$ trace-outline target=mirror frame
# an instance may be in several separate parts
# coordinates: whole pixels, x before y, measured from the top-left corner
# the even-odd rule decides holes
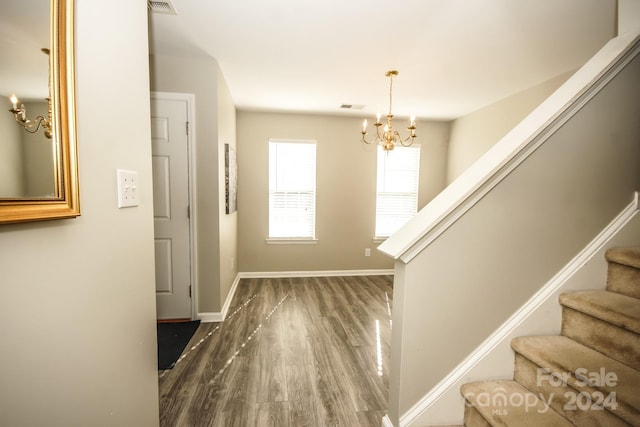
[[[7,223],[72,218],[80,215],[76,124],[75,95],[74,0],[50,0],[50,51],[49,60],[53,139],[55,145],[54,168],[56,181],[55,186],[57,197],[48,199],[0,199],[0,223]]]

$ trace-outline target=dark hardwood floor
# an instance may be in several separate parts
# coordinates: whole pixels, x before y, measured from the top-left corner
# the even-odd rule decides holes
[[[391,321],[392,276],[356,276],[350,277],[263,279],[241,279],[224,323],[202,323],[173,370],[159,371],[160,409],[160,425],[166,427],[239,426],[316,426],[379,427],[387,408],[388,375]]]

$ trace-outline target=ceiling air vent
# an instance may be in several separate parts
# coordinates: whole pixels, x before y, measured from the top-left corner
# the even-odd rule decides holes
[[[364,105],[350,104],[343,104],[339,107],[342,109],[357,109],[359,110],[364,108]]]
[[[174,6],[171,2],[167,0],[161,1],[148,1],[148,7],[151,12],[156,13],[169,14],[173,15],[177,15],[177,12]]]

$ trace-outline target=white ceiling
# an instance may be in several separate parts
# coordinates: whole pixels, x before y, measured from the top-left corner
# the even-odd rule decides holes
[[[178,15],[150,14],[150,49],[152,53],[183,56],[209,56],[217,60],[236,104],[239,109],[294,111],[362,116],[387,112],[389,83],[384,71],[395,69],[400,72],[393,85],[393,113],[397,116],[415,115],[424,119],[453,119],[579,67],[595,53],[615,32],[615,0],[208,0],[171,0]],[[340,104],[364,104],[363,110],[340,110]]]
[[[238,109],[293,111],[360,116],[388,112],[388,80],[383,74],[391,68],[400,71],[394,82],[393,111],[396,116],[414,115],[424,119],[453,119],[578,67],[615,34],[615,0],[215,0],[172,0],[178,15],[150,14],[150,49],[152,53],[186,56],[205,56],[217,59]],[[34,7],[25,15],[22,2],[1,1],[0,9],[0,97],[15,93],[23,99],[46,97],[47,58],[39,50],[48,44],[47,10]],[[363,110],[341,110],[340,104],[365,105]]]

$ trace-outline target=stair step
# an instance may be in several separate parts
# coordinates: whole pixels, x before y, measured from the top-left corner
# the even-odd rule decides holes
[[[491,381],[467,383],[461,387],[461,392],[466,401],[464,425],[468,427],[501,426],[520,427],[537,427],[541,426],[554,427],[573,426],[573,424],[547,406],[545,402],[519,384],[514,381],[505,380],[503,381]]]
[[[636,268],[636,269],[640,269],[640,246],[635,247],[616,247],[608,249],[605,254],[605,259],[610,262],[614,262],[618,264],[625,265]]]
[[[626,247],[622,248],[612,248],[607,250],[605,254],[605,258],[608,262],[607,279],[607,290],[640,299],[640,247]]]
[[[530,390],[546,398],[554,409],[577,425],[584,426],[614,426],[630,424],[640,426],[640,372],[603,354],[564,336],[533,336],[512,339],[511,346],[516,353],[516,364],[514,372],[514,379]]]
[[[613,292],[605,291],[580,291],[561,294],[559,300],[563,308],[562,334],[570,338],[609,356],[635,369],[640,371],[640,300]]]

